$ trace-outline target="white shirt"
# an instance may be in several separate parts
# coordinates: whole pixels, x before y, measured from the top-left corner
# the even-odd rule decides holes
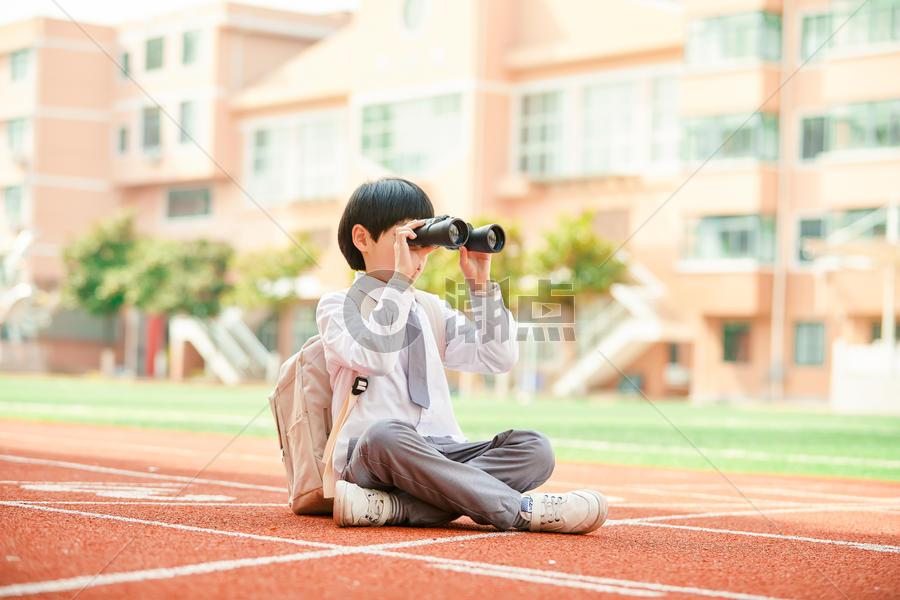
[[[454,416],[444,368],[490,374],[502,373],[512,369],[518,359],[515,320],[505,306],[497,283],[492,282],[485,293],[469,292],[474,321],[441,300],[446,330],[446,344],[443,362],[425,310],[420,307],[411,288],[395,280],[386,284],[358,271],[355,282],[367,276],[368,297],[364,301],[375,305],[368,317],[362,318],[356,304],[348,296],[351,287],[323,295],[317,307],[316,317],[332,387],[332,420],[336,421],[355,377],[354,371],[368,378],[368,388],[360,396],[337,439],[333,461],[337,480],[346,463],[349,442],[363,433],[368,426],[382,419],[398,419],[412,424],[422,436],[449,436],[458,442],[466,441]],[[415,310],[424,336],[430,407],[424,410],[410,400],[407,380],[408,348],[401,347],[409,310]]]

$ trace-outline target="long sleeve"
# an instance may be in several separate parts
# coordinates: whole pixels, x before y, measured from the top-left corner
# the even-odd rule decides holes
[[[464,313],[452,308],[445,300],[443,304],[447,333],[447,342],[444,360],[444,364],[447,368],[484,374],[496,374],[511,370],[518,360],[517,325],[511,313],[504,304],[499,285],[495,282],[491,282],[486,292],[478,293],[470,291],[473,319],[469,319]]]
[[[366,315],[364,301],[372,302],[356,285],[347,292],[336,292],[324,295],[317,306],[316,317],[318,328],[324,345],[326,360],[330,363],[358,371],[366,375],[384,375],[394,368],[403,344],[407,317],[414,297],[412,288],[403,282],[393,279],[383,286],[381,295],[370,314]]]

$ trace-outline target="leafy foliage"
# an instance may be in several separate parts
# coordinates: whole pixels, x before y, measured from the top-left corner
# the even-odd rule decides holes
[[[111,279],[122,279],[126,287],[126,302],[150,313],[186,313],[203,319],[220,313],[220,297],[229,289],[225,276],[233,250],[228,244],[203,240],[180,242],[166,240],[142,239],[135,245],[131,263],[127,269],[111,274]]]
[[[126,290],[122,281],[109,281],[110,273],[120,271],[127,267],[136,242],[131,215],[126,214],[98,224],[89,232],[77,238],[64,248],[63,258],[67,273],[63,289],[64,297],[69,304],[75,305],[94,315],[113,315],[125,304]]]
[[[296,299],[291,286],[283,286],[285,291],[280,291],[274,283],[293,279],[314,265],[320,252],[309,243],[309,235],[299,233],[296,237],[303,248],[312,249],[309,254],[296,245],[291,245],[284,248],[267,248],[250,253],[238,256],[235,262],[237,277],[234,287],[228,294],[224,302],[248,308],[267,307],[277,310]]]
[[[557,228],[546,235],[544,247],[535,254],[533,262],[536,266],[539,273],[550,275],[554,283],[572,282],[574,293],[605,293],[613,284],[622,280],[626,271],[626,265],[613,257],[614,246],[600,238],[593,232],[592,223],[593,213],[587,211],[576,217],[562,217]]]
[[[165,313],[182,312],[202,317],[218,314],[220,297],[229,288],[225,276],[232,250],[228,244],[203,240],[180,242],[137,237],[134,232],[132,215],[124,215],[96,225],[93,230],[75,239],[63,250],[67,272],[64,293],[69,302],[93,314],[104,315],[115,314],[122,306],[129,305],[151,313]]]

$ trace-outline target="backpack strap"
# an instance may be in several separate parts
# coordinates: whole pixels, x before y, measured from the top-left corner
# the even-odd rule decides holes
[[[322,474],[323,494],[325,498],[333,498],[335,493],[335,487],[336,483],[334,475],[333,458],[335,447],[339,433],[356,404],[358,397],[364,390],[357,385],[358,380],[362,379],[356,371],[353,371],[354,382],[352,384],[337,420],[334,424],[326,443],[323,453],[324,470]]]
[[[431,326],[439,351],[442,360],[444,359],[446,346],[446,326],[442,307],[438,298],[433,295],[418,289],[414,289],[416,300],[423,306]]]

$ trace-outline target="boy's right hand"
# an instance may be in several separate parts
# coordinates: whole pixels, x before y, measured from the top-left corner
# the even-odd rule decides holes
[[[426,220],[416,220],[394,227],[394,247],[395,263],[394,270],[404,275],[412,283],[418,275],[419,268],[424,266],[425,259],[429,253],[435,250],[438,246],[418,246],[411,248],[406,240],[417,237],[412,230],[424,224]]]

